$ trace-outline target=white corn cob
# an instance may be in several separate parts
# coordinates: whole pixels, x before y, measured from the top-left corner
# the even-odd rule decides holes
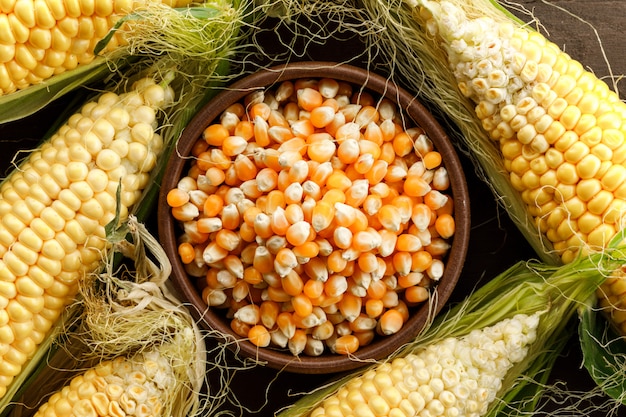
[[[120,357],[99,363],[93,368],[75,377],[61,390],[53,394],[47,402],[39,408],[34,417],[62,416],[69,417],[96,417],[100,416],[123,417],[145,417],[162,415],[167,393],[172,385],[177,384],[170,363],[156,351],[150,351],[131,358]]]
[[[349,416],[362,417],[387,416],[399,417],[406,416],[440,417],[455,416],[479,417],[486,414],[489,406],[496,397],[502,385],[502,381],[511,367],[525,358],[529,347],[536,339],[536,330],[539,323],[539,315],[519,315],[503,320],[492,326],[473,331],[461,338],[447,338],[423,348],[418,351],[383,364],[350,381],[310,414],[311,417]]]

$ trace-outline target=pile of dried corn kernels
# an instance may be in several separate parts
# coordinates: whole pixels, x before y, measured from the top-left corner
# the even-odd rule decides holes
[[[189,169],[167,196],[173,217],[178,220],[183,231],[179,239],[179,254],[188,274],[196,279],[203,298],[209,307],[225,309],[233,331],[260,347],[272,346],[288,349],[294,355],[318,355],[329,351],[341,354],[353,353],[360,347],[370,344],[378,335],[391,335],[399,331],[409,317],[411,307],[428,301],[430,288],[442,277],[455,226],[449,177],[441,156],[421,127],[405,127],[397,106],[388,99],[379,99],[342,81],[324,78],[284,81],[273,90],[257,91],[225,110],[217,121],[212,121],[194,145]]]

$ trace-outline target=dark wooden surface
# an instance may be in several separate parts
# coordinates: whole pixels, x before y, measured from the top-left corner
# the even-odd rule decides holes
[[[515,4],[530,10],[541,23],[541,29],[547,37],[558,44],[573,57],[601,77],[613,77],[617,80],[626,73],[626,48],[623,33],[626,28],[626,0],[559,0],[550,2],[537,0],[518,0]],[[470,185],[472,213],[472,227],[470,251],[463,276],[452,298],[459,299],[469,292],[473,286],[491,278],[518,260],[529,259],[534,255],[505,214],[496,204],[492,195],[485,185],[473,176],[473,169],[468,165],[466,171]],[[292,402],[296,394],[305,392],[324,382],[328,377],[282,374],[277,376],[275,371],[267,369],[238,371],[233,380],[232,387],[246,409],[240,413],[244,416],[255,414],[265,416],[272,415],[273,411]],[[66,104],[66,99],[61,99],[39,113],[24,120],[0,126],[0,178],[4,174],[17,150],[32,148],[46,130],[48,121],[53,119]],[[563,388],[585,392],[594,386],[582,364],[575,334],[559,359],[553,371],[551,382],[562,384]],[[593,406],[604,402],[606,397],[594,397],[593,402],[581,404],[581,409],[591,407],[585,414],[592,416],[609,416],[607,410],[593,411]],[[558,414],[558,404],[549,403],[544,411],[536,415],[545,416]],[[626,409],[616,408],[609,415],[626,416]],[[527,21],[532,18],[525,13],[517,13]],[[519,7],[511,4],[512,9]]]

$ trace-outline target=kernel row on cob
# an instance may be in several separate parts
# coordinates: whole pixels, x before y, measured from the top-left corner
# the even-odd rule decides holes
[[[378,337],[398,333],[408,318],[411,308],[429,300],[429,290],[443,276],[447,254],[455,229],[448,174],[434,145],[420,127],[404,127],[397,108],[386,99],[379,103],[369,92],[355,92],[350,84],[327,78],[284,81],[275,88],[250,94],[224,111],[217,122],[212,122],[193,146],[190,166],[167,196],[172,215],[181,225],[178,251],[188,273],[197,279],[207,306],[226,309],[232,330],[258,346],[286,348],[294,355],[318,356],[327,351],[349,355]]]

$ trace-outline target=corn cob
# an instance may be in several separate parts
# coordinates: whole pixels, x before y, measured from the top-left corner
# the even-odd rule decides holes
[[[102,252],[107,246],[105,226],[115,218],[118,202],[120,219],[124,219],[149,182],[149,176],[164,145],[161,137],[157,132],[157,110],[173,100],[173,92],[170,87],[159,85],[148,78],[136,82],[134,90],[120,95],[110,92],[104,93],[97,99],[86,104],[42,146],[30,154],[27,160],[6,179],[0,187],[0,303],[2,307],[0,325],[0,397],[4,396],[7,388],[44,339],[48,332],[78,291],[78,282],[84,275],[97,269],[102,259]]]
[[[108,0],[87,2],[75,0],[66,1],[58,0],[47,1],[41,0],[7,0],[0,3],[0,96],[41,82],[55,75],[91,62],[95,59],[94,50],[97,43],[103,39],[120,18],[134,11],[149,7],[150,3],[158,0]],[[111,38],[105,50],[112,50],[125,43],[123,32]],[[190,0],[164,0],[163,3],[175,7],[181,7],[189,4]]]
[[[451,2],[419,1],[429,29],[438,36],[447,54],[449,65],[457,80],[460,92],[475,104],[475,111],[484,129],[498,145],[511,183],[520,194],[535,222],[535,226],[551,244],[563,263],[572,262],[577,256],[603,250],[607,244],[624,226],[623,216],[626,211],[626,157],[625,126],[626,106],[609,86],[540,34],[510,22],[496,22],[487,16],[469,19],[463,10]],[[602,306],[611,312],[612,317],[622,333],[626,334],[624,278],[618,273],[603,284],[599,291]]]
[[[521,314],[501,321],[490,327],[474,330],[464,337],[458,338],[449,337],[405,356],[396,358],[373,369],[351,380],[310,413],[311,417],[350,415],[357,417],[392,416],[481,416],[486,414],[489,406],[501,388],[503,379],[513,364],[523,360],[528,351],[528,345],[534,342],[540,314],[528,315]]]
[[[149,351],[132,358],[118,357],[112,360],[101,362],[91,369],[73,378],[69,384],[61,390],[52,395],[48,401],[39,408],[33,417],[64,416],[88,417],[105,416],[131,416],[144,417],[161,415],[168,386],[175,383],[170,364],[156,351]]]

